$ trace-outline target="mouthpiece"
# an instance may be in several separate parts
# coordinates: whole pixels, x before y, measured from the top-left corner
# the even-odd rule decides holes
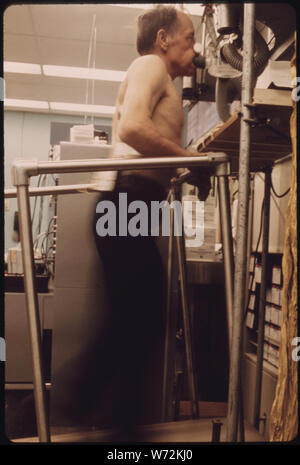
[[[204,69],[206,65],[206,60],[204,56],[202,56],[199,54],[193,58],[193,62],[196,67]]]

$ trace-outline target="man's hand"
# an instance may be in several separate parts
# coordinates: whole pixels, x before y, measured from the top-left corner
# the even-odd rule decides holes
[[[203,169],[197,169],[194,168],[190,169],[191,176],[185,181],[189,184],[193,185],[198,188],[198,197],[200,201],[205,201],[207,198],[209,194],[211,187],[210,175],[209,171],[202,168]]]

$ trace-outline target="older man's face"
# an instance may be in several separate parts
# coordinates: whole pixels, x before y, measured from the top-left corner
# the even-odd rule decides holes
[[[193,24],[190,18],[185,14],[178,12],[178,24],[175,31],[169,35],[169,43],[167,55],[169,61],[177,76],[191,76],[195,70],[195,66],[193,63],[193,59],[195,55],[193,47],[195,43],[194,30]]]

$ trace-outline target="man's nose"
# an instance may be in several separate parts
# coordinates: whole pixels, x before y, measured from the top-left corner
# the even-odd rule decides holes
[[[205,68],[206,61],[204,56],[201,55],[202,48],[200,43],[195,43],[193,49],[195,54],[193,60],[194,65],[199,68]]]
[[[199,42],[195,42],[193,46],[193,50],[196,57],[197,56],[201,53],[202,49],[202,47],[200,43]]]

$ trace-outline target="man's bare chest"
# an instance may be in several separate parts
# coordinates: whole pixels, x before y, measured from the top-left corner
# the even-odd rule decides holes
[[[172,83],[167,87],[165,92],[161,98],[158,102],[154,110],[153,115],[153,120],[158,122],[164,126],[169,126],[173,130],[177,132],[181,132],[184,122],[184,115],[182,105],[182,101],[177,91]]]

